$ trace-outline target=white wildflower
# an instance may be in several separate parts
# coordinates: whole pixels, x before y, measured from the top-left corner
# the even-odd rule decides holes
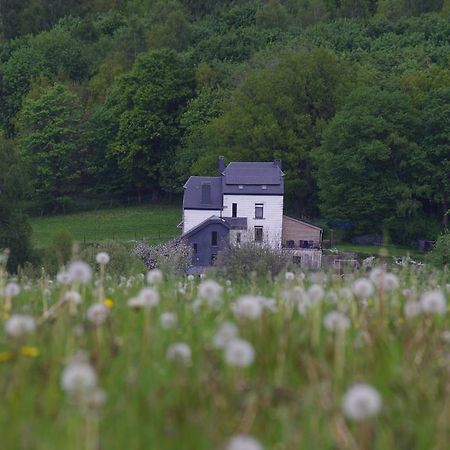
[[[236,317],[241,318],[246,318],[254,320],[259,318],[263,312],[263,308],[260,296],[242,296],[236,300],[233,306],[233,310]]]
[[[408,300],[404,305],[404,311],[405,317],[409,318],[413,318],[421,314],[422,310],[421,305],[419,302],[412,300]]]
[[[300,315],[305,316],[308,310],[311,306],[311,301],[306,297],[305,297],[298,301],[297,308]]]
[[[168,348],[166,352],[166,359],[173,361],[179,361],[185,364],[189,364],[191,360],[191,350],[189,346],[185,343],[180,342],[178,343],[171,344]]]
[[[110,310],[107,306],[102,303],[95,303],[89,307],[86,313],[86,317],[87,317],[89,321],[98,326],[104,323],[109,316]]]
[[[323,288],[321,285],[317,284],[313,284],[308,288],[307,293],[307,295],[310,301],[314,304],[316,304],[320,302],[323,298],[325,293]]]
[[[214,300],[218,298],[222,295],[223,290],[222,286],[213,280],[205,280],[199,285],[198,292],[199,297],[206,300],[210,299]]]
[[[187,280],[190,282],[194,281],[194,277],[195,279],[194,275],[190,274],[187,276]]]
[[[105,265],[109,263],[110,261],[110,257],[108,253],[104,252],[99,252],[96,256],[96,262],[101,265]]]
[[[286,272],[285,274],[285,278],[287,281],[291,281],[295,279],[295,274],[292,272]]]
[[[94,369],[87,361],[74,359],[76,360],[70,362],[64,369],[61,376],[61,388],[69,394],[86,394],[95,388],[97,384],[97,375]]]
[[[82,300],[81,295],[76,291],[70,290],[72,291],[68,291],[64,294],[63,299],[66,302],[76,305],[80,304]]]
[[[355,280],[352,287],[355,295],[357,297],[360,299],[366,299],[370,297],[373,293],[374,292],[373,285],[368,279],[364,278],[360,278],[356,280]]]
[[[147,307],[151,308],[158,305],[160,300],[160,297],[158,291],[153,288],[144,288],[139,292],[138,297],[142,302],[145,307]]]
[[[69,265],[67,272],[68,272],[71,281],[75,283],[83,283],[81,284],[87,283],[91,280],[92,276],[92,270],[90,266],[86,262],[80,261],[75,261]]]
[[[259,441],[252,437],[247,435],[241,434],[242,435],[237,435],[231,438],[227,445],[226,450],[264,450],[262,446]]]
[[[332,311],[327,313],[323,320],[324,325],[327,330],[331,332],[342,331],[347,330],[350,326],[350,321],[348,317],[342,313],[337,311]]]
[[[241,339],[236,338],[231,340],[226,344],[225,351],[225,360],[229,365],[237,367],[246,367],[252,364],[254,360],[255,354],[254,348],[250,343],[246,341]]]
[[[350,388],[347,391],[343,397],[341,406],[344,414],[349,418],[356,421],[363,421],[371,418],[375,416],[380,412],[382,405],[382,400],[380,395],[375,388],[367,384],[360,383],[354,385]]]
[[[387,273],[381,268],[374,268],[371,272],[369,276],[370,279],[375,286],[380,289],[388,292],[397,289],[399,285],[399,282],[397,276],[391,273]]]
[[[163,274],[161,270],[157,269],[153,269],[148,272],[146,278],[148,283],[152,285],[161,283],[163,280]]]
[[[17,314],[12,316],[6,321],[4,326],[6,335],[12,338],[19,338],[26,334],[31,334],[35,332],[36,328],[36,324],[34,318],[28,315]]]
[[[56,277],[58,283],[62,285],[65,285],[70,284],[71,280],[69,273],[66,271],[62,271],[58,273]]]
[[[177,316],[175,313],[169,312],[165,312],[160,315],[160,323],[162,328],[166,329],[170,329],[175,327],[177,323]]]
[[[11,282],[7,284],[4,289],[4,296],[7,297],[12,298],[17,296],[20,292],[20,287],[17,283],[13,282]]]
[[[239,333],[238,329],[236,325],[230,322],[225,322],[220,325],[215,334],[213,338],[213,346],[216,348],[224,348],[228,342],[233,339],[238,337]]]
[[[433,290],[435,291],[430,291],[423,294],[420,300],[422,311],[428,314],[445,314],[447,307],[446,301],[442,292],[438,290]]]
[[[276,300],[273,298],[260,297],[260,301],[263,308],[266,310],[274,313],[277,309],[276,304]]]

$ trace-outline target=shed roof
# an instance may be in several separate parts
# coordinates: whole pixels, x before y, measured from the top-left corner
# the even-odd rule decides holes
[[[220,177],[191,176],[184,185],[183,209],[190,209],[221,210],[222,208],[222,202],[223,198],[222,193],[222,181]],[[202,185],[210,185],[210,201],[206,202],[202,201]]]

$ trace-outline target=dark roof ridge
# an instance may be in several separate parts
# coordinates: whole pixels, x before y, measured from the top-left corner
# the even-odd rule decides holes
[[[188,231],[181,235],[181,239],[193,233],[194,232],[199,230],[208,224],[208,222],[219,222],[221,223],[229,229],[231,228],[227,221],[220,217],[215,215],[213,215],[203,221],[199,224],[192,228]]]

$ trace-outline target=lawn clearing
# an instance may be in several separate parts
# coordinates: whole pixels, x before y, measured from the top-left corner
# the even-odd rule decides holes
[[[76,241],[87,242],[111,239],[115,239],[123,241],[138,240],[144,239],[152,243],[162,242],[180,234],[180,230],[176,227],[181,220],[181,205],[147,205],[144,206],[109,209],[45,217],[32,218],[31,223],[33,230],[33,242],[40,247],[48,245],[55,234],[64,231],[70,232]]]

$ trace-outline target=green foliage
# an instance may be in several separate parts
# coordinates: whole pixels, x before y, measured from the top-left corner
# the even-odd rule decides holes
[[[315,156],[316,158],[322,212],[328,217],[348,219],[352,222],[356,232],[390,232],[394,222],[405,222],[416,216],[421,206],[416,196],[421,173],[424,167],[420,148],[415,141],[415,135],[419,122],[409,99],[406,95],[396,92],[383,91],[373,88],[361,88],[352,93],[342,110],[338,112],[324,133],[322,146]],[[403,235],[404,240],[412,237]]]
[[[427,262],[435,266],[435,267],[442,268],[446,266],[450,268],[450,232],[448,231],[439,236],[436,242],[435,247],[427,256]]]
[[[116,127],[116,133],[109,147],[109,154],[114,157],[126,174],[129,183],[138,190],[152,189],[171,191],[177,188],[171,184],[171,174],[173,174],[173,162],[176,148],[179,144],[181,138],[179,125],[180,117],[188,101],[193,95],[194,72],[182,58],[173,51],[164,49],[150,52],[140,57],[129,74],[119,79],[115,84],[108,100],[108,107],[112,112]]]
[[[50,244],[43,252],[42,264],[46,269],[48,274],[55,275],[62,266],[66,266],[73,256],[74,244],[73,236],[66,230],[62,230],[56,232],[52,237]]]
[[[110,262],[108,263],[107,270],[108,274],[117,278],[121,276],[128,276],[142,272],[146,269],[141,262],[131,251],[125,244],[115,240],[106,240],[104,241],[91,243],[84,248],[80,253],[79,257],[84,261],[88,262],[93,267],[97,267],[96,256],[99,252],[106,252],[110,257]]]
[[[237,245],[232,245],[221,252],[219,254],[215,264],[220,270],[224,270],[227,277],[237,280],[258,277],[274,277],[283,271],[287,270],[288,266],[292,264],[290,255],[280,249],[274,249],[267,245],[256,244],[250,241]]]
[[[283,160],[286,192],[292,203],[295,210],[304,213],[315,212],[315,181],[312,174],[311,155],[320,144],[321,132],[334,114],[337,106],[349,88],[350,77],[355,77],[356,67],[344,60],[340,60],[334,53],[324,49],[314,49],[310,51],[301,49],[281,52],[275,59],[268,61],[261,57],[261,63],[252,70],[234,93],[231,101],[226,105],[224,114],[207,125],[204,131],[205,135],[204,140],[208,148],[200,157],[193,169],[199,172],[208,169],[212,173],[217,156],[224,155],[230,160],[253,161],[261,160],[265,161],[277,158]]]
[[[33,182],[35,193],[49,203],[64,203],[66,196],[75,192],[82,175],[82,167],[78,163],[83,157],[83,143],[81,111],[76,95],[61,84],[56,84],[38,90],[37,98],[30,96],[25,100],[17,122],[19,133],[18,140],[22,156]]]
[[[20,161],[16,149],[12,143],[0,135],[0,251],[8,248],[11,252],[8,262],[8,270],[15,271],[19,265],[23,265],[27,260],[33,257],[31,244],[30,241],[31,229],[26,216],[24,216],[19,206],[19,201],[23,196],[26,191],[26,181],[21,170]]]

